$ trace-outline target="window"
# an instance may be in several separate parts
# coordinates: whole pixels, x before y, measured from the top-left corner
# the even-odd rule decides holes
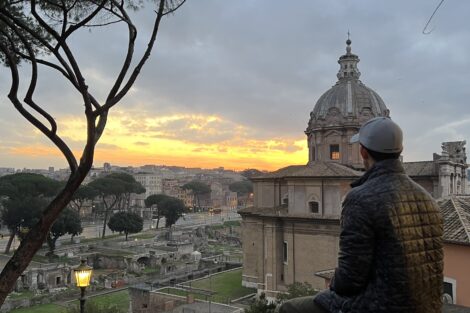
[[[311,213],[319,213],[319,203],[316,201],[309,201],[309,209]]]
[[[286,265],[287,264],[288,258],[288,245],[287,241],[284,241],[283,244],[283,261]]]
[[[330,159],[333,160],[339,160],[340,158],[340,154],[339,145],[337,144],[333,144],[335,145],[330,145]]]
[[[285,194],[282,200],[282,206],[288,206],[289,202],[288,195],[287,193],[286,196]]]
[[[447,304],[455,304],[457,303],[456,294],[456,285],[457,281],[454,279],[446,277],[444,277],[443,296],[443,302]]]

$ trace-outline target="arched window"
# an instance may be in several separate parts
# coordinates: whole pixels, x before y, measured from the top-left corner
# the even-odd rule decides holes
[[[311,196],[308,201],[307,204],[309,213],[314,213],[316,214],[321,213],[320,210],[320,204],[318,200],[317,200],[315,196]]]

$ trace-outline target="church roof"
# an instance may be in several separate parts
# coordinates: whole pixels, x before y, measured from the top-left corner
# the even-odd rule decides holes
[[[334,162],[323,162],[317,161],[307,165],[294,165],[279,169],[279,170],[272,172],[253,177],[252,180],[265,179],[276,178],[299,177],[319,177],[342,178],[352,178],[360,177],[363,173],[341,164]]]
[[[325,119],[329,113],[331,113],[334,107],[345,117],[356,117],[366,113],[376,116],[384,116],[388,115],[388,110],[383,100],[376,92],[365,85],[359,79],[352,79],[348,80],[340,80],[331,88],[322,95],[317,102],[313,110],[313,114],[316,119]]]
[[[421,161],[417,162],[404,162],[403,164],[406,174],[412,177],[423,176],[437,176],[438,174],[436,164],[434,161]]]
[[[444,235],[443,237],[445,241],[457,243],[470,245],[470,196],[465,196],[454,196],[439,201],[438,204],[439,204],[444,221]]]
[[[319,127],[332,126],[338,117],[346,119],[340,123],[354,124],[358,127],[371,118],[379,116],[389,116],[389,111],[384,102],[377,93],[362,83],[359,79],[360,73],[356,65],[360,61],[358,56],[351,53],[350,40],[348,39],[347,43],[346,54],[340,57],[338,61],[340,68],[337,75],[338,79],[337,83],[322,95],[316,103],[311,115],[307,132]],[[325,124],[324,120],[329,120]]]

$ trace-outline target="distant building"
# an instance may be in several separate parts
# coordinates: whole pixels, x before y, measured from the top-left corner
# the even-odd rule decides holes
[[[228,191],[226,191],[225,194],[225,204],[227,208],[233,210],[238,208],[238,196],[236,192]]]
[[[357,67],[360,58],[351,52],[351,40],[347,40],[346,54],[339,58],[340,69],[337,75],[338,82],[320,97],[311,113],[306,131],[309,153],[308,164],[289,166],[271,173],[265,173],[252,178],[254,191],[253,206],[238,210],[242,217],[243,267],[242,284],[247,287],[252,287],[274,299],[279,292],[287,291],[287,286],[295,282],[309,282],[314,288],[323,289],[330,269],[336,267],[339,248],[339,242],[341,203],[350,189],[350,183],[362,176],[364,170],[360,156],[359,143],[350,144],[350,137],[357,133],[363,123],[372,118],[380,116],[388,117],[390,112],[379,95],[359,80],[360,73]],[[467,185],[467,168],[464,141],[443,143],[441,156],[436,154],[431,161],[404,163],[405,170],[412,178],[437,198],[464,193]]]
[[[15,169],[13,168],[8,168],[0,167],[0,176],[8,175],[13,174],[15,173]]]
[[[151,173],[146,173],[141,172],[137,173],[133,173],[132,175],[135,179],[138,182],[147,190],[144,194],[133,195],[133,202],[135,206],[143,207],[145,206],[144,201],[148,196],[162,193],[162,180],[159,174]]]
[[[470,259],[470,196],[452,196],[438,202],[444,219],[444,298],[446,302],[470,307],[470,267],[468,263]]]

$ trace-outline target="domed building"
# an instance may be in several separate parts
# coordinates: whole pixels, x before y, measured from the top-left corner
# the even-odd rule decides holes
[[[295,282],[308,282],[315,288],[321,289],[325,287],[324,270],[336,268],[337,260],[340,226],[341,203],[350,188],[350,184],[364,173],[358,143],[351,144],[350,139],[367,120],[379,116],[389,116],[390,112],[381,97],[374,91],[359,80],[361,74],[358,69],[359,57],[351,52],[351,42],[348,38],[346,53],[339,58],[340,69],[337,75],[339,81],[319,98],[310,114],[310,118],[305,132],[309,149],[309,162],[305,165],[294,165],[252,178],[254,189],[254,206],[239,210],[242,220],[243,264],[242,284],[247,287],[252,287],[272,298],[276,297],[277,293],[287,291],[287,286]],[[405,171],[436,198],[462,193],[466,190],[466,165],[465,142],[451,142],[442,144],[443,151],[442,155],[435,154],[432,161],[414,162],[404,163]]]
[[[305,132],[308,136],[309,158],[309,163],[320,161],[332,161],[355,167],[362,167],[361,162],[358,143],[351,145],[349,141],[352,135],[356,134],[363,123],[372,118],[380,116],[389,116],[389,111],[380,96],[374,91],[362,83],[359,79],[361,74],[357,66],[360,58],[351,52],[351,40],[347,39],[346,54],[340,57],[338,61],[340,68],[337,76],[338,82],[320,97],[310,115],[308,126]]]

